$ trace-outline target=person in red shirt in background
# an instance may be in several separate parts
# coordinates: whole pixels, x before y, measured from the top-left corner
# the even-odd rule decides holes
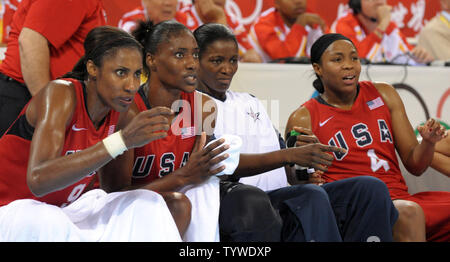
[[[20,2],[20,0],[9,0],[6,4],[5,1],[1,1],[0,6],[0,45],[6,45],[7,41],[8,40],[11,27],[10,24],[12,20],[12,18]]]
[[[192,0],[192,5],[188,5],[181,9],[183,16],[178,17],[177,20],[187,26],[192,32],[201,25],[207,23],[220,23],[229,26],[233,31],[237,39],[239,47],[239,51],[242,62],[262,62],[262,58],[256,51],[254,47],[249,41],[248,33],[244,25],[240,23],[234,15],[226,12],[225,8],[226,0]]]
[[[307,0],[274,0],[274,7],[269,9],[262,13],[260,17],[251,28],[250,35],[250,40],[263,58],[265,62],[276,59],[291,57],[302,57],[309,56],[309,50],[315,40],[328,30],[324,20],[318,15],[307,11]]]
[[[0,137],[17,117],[25,104],[45,86],[49,81],[61,76],[70,70],[84,54],[83,42],[88,32],[95,27],[106,24],[104,10],[101,0],[81,0],[77,1],[63,0],[22,0],[13,18],[5,58],[0,67]]]
[[[177,11],[178,4],[178,0],[142,0],[141,5],[129,12],[125,13],[119,22],[118,27],[130,33],[135,29],[139,20],[145,21],[150,20],[155,24],[159,23],[163,21],[174,19],[182,19],[183,14],[179,11]]]
[[[337,20],[331,28],[331,32],[339,33],[351,39],[356,46],[361,58],[365,58],[372,62],[407,63],[413,65],[431,62],[435,59],[424,49],[420,47],[414,47],[410,45],[395,23],[391,19],[391,6],[387,5],[386,0],[350,0],[349,5],[353,12]]]

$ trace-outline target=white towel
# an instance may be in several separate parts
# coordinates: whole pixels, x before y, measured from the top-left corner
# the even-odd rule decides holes
[[[217,242],[220,240],[219,233],[219,223],[218,225],[220,202],[220,197],[219,178],[213,176],[203,183],[194,187],[188,186],[179,191],[183,193],[188,197],[191,202],[192,207],[191,216],[191,221],[183,237],[183,240],[189,242]]]
[[[208,145],[221,138],[225,139],[224,144],[230,145],[230,148],[220,154],[228,153],[230,157],[212,167],[212,170],[222,165],[226,166],[225,170],[224,170],[215,176],[211,177],[206,181],[200,185],[194,186],[188,186],[179,191],[183,193],[190,199],[192,206],[191,221],[186,232],[183,237],[183,240],[189,242],[215,242],[220,241],[219,226],[218,222],[219,218],[220,200],[220,179],[216,177],[218,175],[233,174],[239,163],[239,158],[242,141],[240,137],[233,135],[224,135],[221,137],[207,144]]]
[[[107,193],[99,189],[95,189],[84,194],[77,200],[68,206],[61,208],[38,201],[27,199],[15,201],[6,206],[0,208],[0,237],[2,241],[137,241],[168,241],[173,242],[181,240],[177,227],[163,198],[157,193],[147,190],[135,190],[123,192]]]
[[[215,140],[212,141],[205,146],[207,146],[212,143],[220,139],[224,139],[225,141],[223,145],[227,144],[231,147],[225,151],[218,155],[220,156],[228,152],[229,156],[229,157],[221,162],[213,166],[211,169],[215,169],[223,165],[225,165],[225,169],[216,175],[217,176],[225,175],[229,175],[233,174],[239,163],[240,153],[242,145],[242,140],[239,136],[233,135],[225,134]]]

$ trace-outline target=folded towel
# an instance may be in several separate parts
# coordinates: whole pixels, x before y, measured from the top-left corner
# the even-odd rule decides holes
[[[231,147],[225,151],[223,152],[218,156],[225,154],[225,153],[229,154],[229,157],[221,162],[213,166],[212,169],[215,169],[223,165],[225,165],[225,169],[216,175],[217,176],[225,175],[229,175],[233,174],[239,163],[240,153],[241,148],[242,144],[242,140],[239,136],[226,134],[214,140],[207,144],[207,146],[212,143],[218,140],[219,139],[225,139],[225,141],[223,145],[227,144]]]

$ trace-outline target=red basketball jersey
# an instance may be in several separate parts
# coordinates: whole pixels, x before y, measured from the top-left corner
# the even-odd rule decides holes
[[[50,193],[42,197],[37,197],[33,195],[28,187],[26,182],[27,170],[31,140],[34,128],[29,125],[26,119],[25,114],[27,106],[26,105],[17,119],[7,132],[0,140],[0,206],[5,205],[17,199],[34,199],[51,204],[59,206],[65,206],[76,200],[83,192],[94,176],[95,172],[86,175],[86,177],[77,182],[58,191]],[[86,107],[84,84],[74,79],[65,79],[73,83],[76,93],[77,102],[71,122],[66,128],[64,145],[61,156],[72,154],[87,148],[101,141],[110,134],[114,132],[118,119],[119,113],[115,111],[110,111],[106,117],[102,125],[96,129],[89,117]]]
[[[331,106],[319,98],[312,98],[303,105],[309,110],[311,118],[311,125],[313,133],[317,136],[321,143],[341,147],[347,149],[347,154],[334,153],[335,160],[323,177],[328,182],[334,181],[361,175],[369,175],[374,176],[384,181],[389,189],[393,199],[407,195],[407,187],[401,173],[396,155],[389,108],[384,102],[379,92],[371,82],[360,81],[359,93],[351,109],[345,110]]]
[[[156,140],[140,148],[135,148],[134,152],[134,161],[132,181],[133,184],[145,184],[162,177],[185,165],[188,160],[196,139],[195,120],[195,98],[197,91],[190,93],[181,92],[181,109],[174,119],[166,137],[161,139]],[[135,96],[135,102],[141,112],[151,108],[145,95],[142,90]]]

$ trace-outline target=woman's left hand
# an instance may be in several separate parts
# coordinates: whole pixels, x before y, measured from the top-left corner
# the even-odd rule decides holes
[[[436,120],[431,118],[423,125],[418,127],[418,130],[423,140],[429,143],[434,144],[436,143],[447,136],[448,134],[446,131],[445,127],[444,127]]]

